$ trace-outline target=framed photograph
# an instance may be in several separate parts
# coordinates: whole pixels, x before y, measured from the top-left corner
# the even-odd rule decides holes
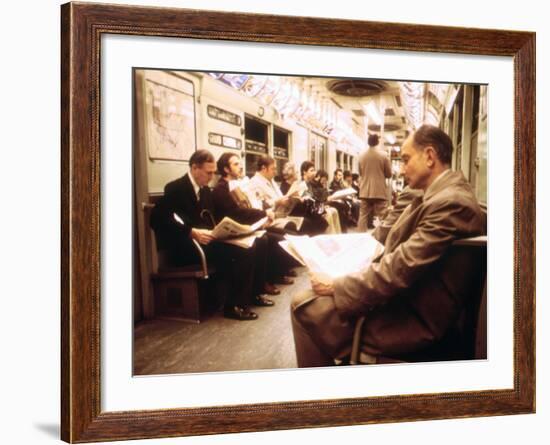
[[[62,440],[73,443],[116,440],[527,413],[535,411],[535,33],[143,7],[69,3],[62,7]],[[225,152],[240,160],[243,174],[252,177],[265,155],[273,160],[276,183],[284,180],[285,165],[309,162],[317,170],[357,172],[364,135],[378,135],[392,168],[387,190],[401,191],[405,185],[399,175],[403,142],[425,122],[447,133],[455,148],[449,165],[468,179],[488,219],[475,311],[476,332],[467,355],[417,357],[399,356],[400,360],[375,360],[363,349],[337,356],[334,366],[303,366],[296,361],[290,318],[291,298],[310,287],[305,268],[296,263],[297,276],[281,285],[273,307],[257,307],[258,320],[236,321],[234,312],[220,311],[228,292],[214,278],[221,273],[205,260],[197,268],[163,269],[164,254],[150,216],[166,192],[165,186],[191,170],[191,156],[205,148],[218,160]]]

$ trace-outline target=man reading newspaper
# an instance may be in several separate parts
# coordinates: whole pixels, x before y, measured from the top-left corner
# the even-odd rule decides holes
[[[216,264],[217,273],[228,283],[228,293],[225,303],[224,316],[240,320],[254,320],[258,315],[250,310],[251,305],[267,306],[274,304],[263,295],[267,262],[267,251],[259,244],[255,243],[248,249],[217,241],[211,230],[213,223],[211,217],[214,213],[211,190],[208,186],[216,170],[215,159],[207,149],[194,152],[189,161],[190,171],[182,177],[167,184],[163,195],[154,208],[151,217],[151,226],[155,232],[158,249],[165,251],[171,266],[181,266],[199,263],[200,258],[193,240],[201,245],[209,262]]]
[[[231,183],[237,181],[243,172],[240,157],[234,153],[223,153],[217,161],[217,169],[221,177],[213,190],[213,199],[216,218],[223,221],[230,217],[234,223],[262,225],[267,231],[261,231],[261,239],[255,242],[267,241],[267,252],[268,258],[267,263],[266,282],[263,290],[270,295],[276,295],[281,292],[275,287],[274,283],[292,284],[293,280],[288,275],[293,265],[293,261],[281,247],[278,242],[282,239],[281,235],[270,231],[273,223],[274,215],[273,211],[253,208],[246,200],[246,195],[242,196],[236,195],[231,190]]]
[[[343,360],[350,354],[356,319],[365,316],[361,336],[361,350],[367,362],[376,363],[382,358],[402,360],[414,360],[415,355],[433,346],[446,335],[456,321],[464,304],[472,290],[472,283],[478,267],[470,257],[447,255],[453,240],[485,234],[485,219],[470,186],[461,173],[451,171],[452,141],[442,130],[425,124],[407,138],[402,148],[403,172],[411,188],[424,190],[423,196],[415,198],[399,217],[387,234],[384,253],[361,271],[322,281],[312,277],[312,290],[295,297],[292,303],[292,323],[299,367],[334,365],[336,359]]]

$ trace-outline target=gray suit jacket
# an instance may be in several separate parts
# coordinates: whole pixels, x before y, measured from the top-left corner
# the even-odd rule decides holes
[[[359,191],[359,198],[380,199],[388,199],[388,193],[385,178],[391,178],[391,164],[388,157],[376,147],[371,147],[360,154],[359,161],[359,170],[360,174]]]
[[[429,187],[423,197],[418,197],[406,208],[390,230],[386,239],[384,254],[365,271],[340,278],[334,281],[334,304],[342,319],[353,318],[366,314],[363,336],[364,351],[374,355],[398,356],[426,347],[441,338],[456,319],[471,290],[471,284],[477,271],[475,261],[465,256],[449,255],[450,245],[457,239],[485,234],[486,230],[485,218],[470,186],[461,173],[447,172]]]

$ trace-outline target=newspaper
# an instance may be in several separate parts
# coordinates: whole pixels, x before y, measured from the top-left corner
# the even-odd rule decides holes
[[[317,281],[327,283],[339,277],[366,269],[376,257],[383,252],[384,246],[368,233],[356,233],[352,234],[320,235],[314,237],[285,235],[285,240],[280,242],[281,247],[299,262],[308,268]]]
[[[247,176],[243,177],[244,178],[229,181],[229,188],[230,192],[237,202],[241,208],[254,208],[258,209],[263,210],[263,206],[261,201],[257,195],[254,191],[250,184],[250,180]]]
[[[262,227],[267,222],[268,218],[264,217],[252,225],[241,224],[226,216],[216,226],[211,233],[213,237],[219,240],[224,240],[229,238],[242,237],[251,235]]]
[[[304,181],[295,180],[291,185],[285,196],[291,197],[292,196],[298,196],[296,197],[302,196],[305,191],[307,190],[307,186]]]
[[[265,230],[258,230],[267,223],[268,218],[264,217],[252,225],[247,225],[241,224],[228,217],[224,217],[221,222],[217,224],[213,230],[201,229],[195,229],[212,235],[216,240],[244,248],[250,248],[254,243],[256,238],[263,236],[265,234]],[[183,221],[175,212],[173,216],[177,223],[184,225]]]
[[[340,190],[339,190],[330,195],[326,200],[331,201],[351,197],[356,194],[358,194],[356,190],[352,188],[348,188]]]

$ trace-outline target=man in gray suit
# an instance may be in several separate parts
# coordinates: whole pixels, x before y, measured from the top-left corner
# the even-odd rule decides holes
[[[402,148],[403,172],[411,188],[423,190],[423,195],[415,197],[394,223],[386,237],[384,253],[363,271],[338,278],[328,283],[320,283],[312,279],[312,290],[298,295],[292,301],[291,314],[298,365],[302,367],[333,365],[335,359],[342,359],[350,355],[355,324],[359,317],[366,316],[362,331],[362,353],[376,362],[380,356],[409,361],[410,356],[435,345],[448,333],[457,320],[472,289],[479,266],[472,258],[450,253],[450,246],[457,239],[484,234],[486,230],[484,215],[469,184],[461,173],[450,171],[452,143],[448,136],[437,127],[424,125],[407,138]]]
[[[385,179],[391,177],[391,164],[387,155],[378,148],[379,140],[379,136],[375,134],[371,134],[368,138],[368,142],[369,148],[360,155],[359,160],[359,168],[360,178],[359,187],[360,211],[358,225],[359,230],[364,232],[368,229],[373,228],[373,218],[381,214],[387,205],[388,191],[386,185]]]

